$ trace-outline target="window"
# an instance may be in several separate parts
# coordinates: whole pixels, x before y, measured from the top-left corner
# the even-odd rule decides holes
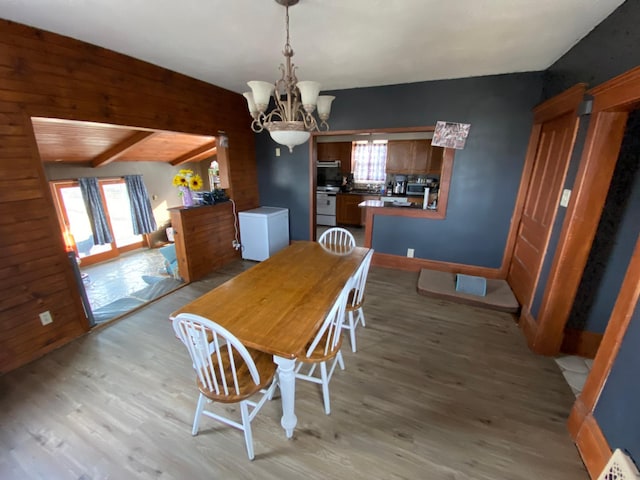
[[[73,248],[86,266],[115,257],[120,253],[142,246],[142,236],[134,234],[126,185],[123,179],[100,179],[98,182],[101,188],[102,198],[109,224],[114,240],[112,244],[94,245],[90,222],[78,182],[73,180],[51,182],[53,189],[61,230],[68,248]]]
[[[375,140],[373,141],[354,141],[352,149],[352,159],[354,179],[354,183],[384,183],[386,178],[387,140]]]

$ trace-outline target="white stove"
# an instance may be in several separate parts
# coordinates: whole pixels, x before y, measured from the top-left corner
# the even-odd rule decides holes
[[[339,187],[331,186],[317,186],[316,193],[316,225],[335,226],[336,224],[336,202],[337,198],[336,196],[339,191]]]

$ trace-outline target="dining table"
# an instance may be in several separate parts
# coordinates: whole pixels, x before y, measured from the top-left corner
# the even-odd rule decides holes
[[[305,348],[314,337],[349,278],[356,272],[369,250],[363,247],[352,247],[326,246],[314,241],[294,241],[289,246],[187,304],[171,314],[172,319],[180,313],[196,314],[214,321],[228,330],[246,346],[272,355],[277,368],[278,381],[281,392],[282,412],[281,424],[288,438],[292,437],[297,421],[295,413],[295,368],[297,355],[304,354]]]

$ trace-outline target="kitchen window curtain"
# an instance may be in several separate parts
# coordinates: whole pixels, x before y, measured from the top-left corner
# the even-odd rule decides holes
[[[385,182],[385,171],[387,151],[387,145],[386,141],[376,141],[370,142],[354,142],[353,150],[354,168],[354,181],[358,183],[381,182]]]
[[[101,198],[100,190],[98,184],[97,178],[92,177],[80,178],[78,180],[86,209],[89,219],[93,235],[93,241],[95,245],[99,245],[108,244],[113,242],[113,238],[111,234]]]
[[[157,227],[146,188],[141,175],[128,175],[124,177],[130,202],[133,230],[135,235],[149,233],[155,231]]]

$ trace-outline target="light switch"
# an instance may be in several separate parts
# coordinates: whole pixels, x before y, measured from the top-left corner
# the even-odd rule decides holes
[[[567,207],[570,200],[571,194],[571,190],[569,189],[564,189],[561,198],[560,202],[560,206],[567,208],[565,207]]]
[[[281,148],[277,147],[275,149],[275,156],[278,157],[279,157],[281,153],[280,154],[280,149]]]

